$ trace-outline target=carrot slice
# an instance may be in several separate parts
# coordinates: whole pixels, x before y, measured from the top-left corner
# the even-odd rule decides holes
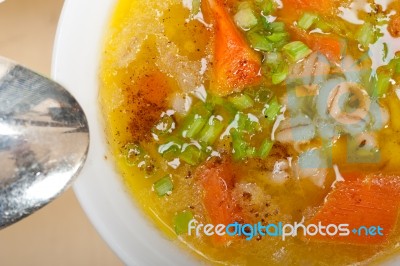
[[[321,52],[321,53],[325,55],[329,60],[337,62],[340,60],[341,54],[341,47],[340,43],[338,39],[326,36],[310,35],[306,43],[310,46],[312,50]]]
[[[309,34],[302,30],[294,27],[293,26],[291,30],[294,37],[294,39],[302,41],[314,51],[317,51],[325,55],[330,61],[335,62],[339,62],[341,57],[341,44],[339,39],[332,37],[324,35],[318,34]]]
[[[204,206],[207,212],[209,218],[214,225],[221,224],[228,224],[234,222],[237,215],[237,206],[231,194],[231,191],[234,186],[234,174],[230,162],[226,161],[210,160],[200,167],[198,171],[204,191],[203,198]]]
[[[220,95],[227,95],[233,92],[242,90],[248,86],[257,85],[261,80],[261,76],[260,72],[261,66],[261,58],[248,44],[236,26],[225,8],[222,0],[206,0],[206,6],[203,6],[203,13],[210,12],[204,16],[212,18],[214,25],[215,34],[214,45],[214,61],[211,85],[210,90],[214,93]]]
[[[349,174],[344,175],[345,181],[336,183],[336,187],[328,196],[326,202],[313,218],[308,221],[307,224],[318,224],[320,221],[322,225],[334,224],[338,226],[340,224],[349,224],[350,235],[346,236],[339,236],[338,234],[333,236],[317,234],[309,239],[316,240],[347,244],[365,245],[372,244],[382,244],[386,242],[390,236],[396,224],[398,216],[400,204],[400,175],[395,175],[375,174],[364,176],[360,174]],[[353,232],[353,229],[358,229],[362,226],[368,228],[372,226],[376,227],[380,226],[382,235],[375,231],[374,235],[367,235],[365,229]]]
[[[296,12],[297,13],[302,13],[305,11],[313,11],[324,14],[331,12],[334,6],[334,1],[332,0],[282,0],[282,1],[284,5],[284,10],[289,9]]]
[[[232,190],[234,186],[234,175],[231,163],[227,160],[214,159],[207,162],[196,170],[196,175],[199,179],[204,192],[203,197],[203,204],[210,222],[215,225],[222,224],[227,225],[240,220],[240,209],[238,205],[235,201],[232,195]],[[215,236],[218,244],[226,241],[226,237]]]
[[[400,15],[398,14],[393,16],[392,16],[389,23],[388,30],[390,34],[394,37],[400,37]]]

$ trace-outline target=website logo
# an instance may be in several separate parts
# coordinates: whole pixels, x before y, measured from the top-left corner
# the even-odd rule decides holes
[[[320,235],[318,236],[336,236],[345,237],[351,235],[351,234],[361,236],[383,236],[384,229],[380,226],[359,226],[361,227],[351,229],[349,224],[332,224],[324,225],[320,222],[317,224],[309,224],[305,225],[303,222],[291,224],[285,224],[281,223],[264,225],[260,222],[253,224],[241,224],[237,222],[226,225],[222,224],[215,225],[198,223],[194,218],[188,223],[188,235],[192,235],[201,236],[199,235],[211,236],[215,235],[220,236],[228,236],[233,237],[238,236],[242,236],[249,241],[258,236],[280,237],[283,242],[290,237],[302,236],[307,237]]]

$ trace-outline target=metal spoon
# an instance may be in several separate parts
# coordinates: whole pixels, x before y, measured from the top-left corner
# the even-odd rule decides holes
[[[84,164],[89,146],[89,133],[87,120],[82,109],[74,98],[60,85],[26,68],[0,57],[0,229],[9,225],[21,219],[47,204],[55,198],[69,186]]]

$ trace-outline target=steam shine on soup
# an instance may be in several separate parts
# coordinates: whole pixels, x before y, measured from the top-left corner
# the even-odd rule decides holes
[[[399,246],[400,162],[400,2],[393,0],[259,0],[251,1],[223,0],[176,0],[154,1],[119,0],[108,31],[101,66],[100,99],[109,144],[118,169],[130,194],[158,228],[169,238],[208,264],[253,265],[342,265],[377,262],[396,252]]]

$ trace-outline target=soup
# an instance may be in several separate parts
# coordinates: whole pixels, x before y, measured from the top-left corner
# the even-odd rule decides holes
[[[261,265],[341,265],[376,262],[396,252],[399,243],[400,171],[400,86],[400,1],[336,0],[260,0],[248,1],[226,0],[153,1],[119,0],[108,30],[100,71],[100,100],[109,145],[119,171],[131,196],[164,235],[208,264]]]

